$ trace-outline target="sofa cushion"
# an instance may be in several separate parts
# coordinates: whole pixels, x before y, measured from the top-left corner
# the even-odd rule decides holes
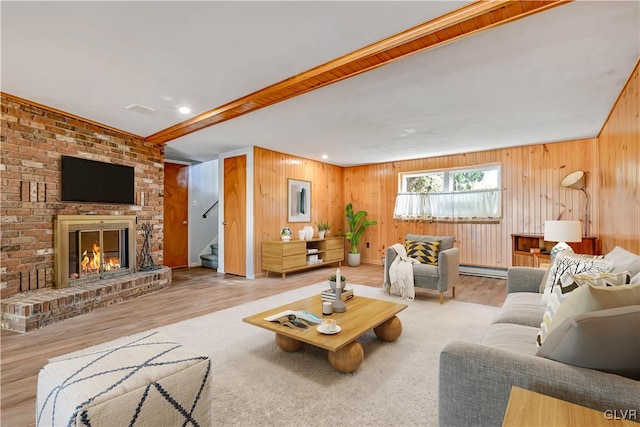
[[[613,269],[614,261],[602,258],[598,258],[588,255],[582,255],[565,252],[560,252],[555,258],[551,266],[543,294],[542,299],[542,304],[547,304],[548,300],[553,288],[564,275],[584,273],[596,273],[609,272]]]
[[[534,327],[538,328],[540,324],[545,308],[540,302],[540,295],[535,293],[527,292],[515,292],[507,295],[502,307],[497,316],[493,319],[492,323],[511,323]]]
[[[426,235],[410,234],[406,234],[405,239],[406,240],[421,241],[425,242],[432,241],[440,241],[440,251],[448,250],[454,247],[455,240],[455,236],[436,236]]]
[[[441,242],[436,240],[432,241],[422,241],[406,240],[405,244],[407,255],[415,259],[424,264],[437,265],[438,263],[438,254],[440,243]]]
[[[482,340],[482,344],[487,346],[532,356],[536,354],[537,348],[535,344],[535,339],[538,328],[529,326],[505,323],[498,323],[490,326]]]
[[[552,331],[538,350],[536,355],[571,365],[599,370],[624,376],[630,378],[640,380],[640,340],[638,340],[638,331],[640,327],[640,305],[628,306],[603,310],[577,315],[565,320]]]
[[[604,258],[614,262],[614,266],[611,272],[620,273],[625,271],[629,271],[632,277],[639,273],[640,273],[640,256],[630,252],[619,246],[616,246],[613,250],[605,255]]]
[[[579,287],[571,293],[558,307],[551,319],[544,319],[539,333],[537,339],[539,345],[543,344],[546,337],[550,335],[554,329],[567,319],[573,317],[574,315],[587,313],[595,311],[632,305],[640,305],[640,284],[638,285],[625,285],[610,287],[587,285]]]

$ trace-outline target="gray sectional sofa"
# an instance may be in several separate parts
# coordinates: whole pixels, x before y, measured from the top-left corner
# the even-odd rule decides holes
[[[640,381],[609,373],[570,365],[536,355],[537,350],[536,339],[545,308],[541,303],[540,284],[545,273],[543,269],[524,267],[513,267],[508,270],[507,287],[507,297],[503,306],[480,343],[454,341],[447,344],[441,351],[439,373],[439,426],[501,426],[512,386],[516,386],[601,411],[610,410],[635,410],[640,415]],[[614,352],[615,347],[606,350]]]

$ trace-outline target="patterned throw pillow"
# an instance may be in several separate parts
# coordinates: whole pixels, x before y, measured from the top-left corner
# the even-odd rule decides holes
[[[440,241],[433,241],[429,242],[406,240],[406,250],[408,256],[417,259],[420,263],[434,265],[438,265],[438,254],[440,243]]]
[[[620,273],[583,273],[571,275],[567,278],[561,279],[563,289],[573,285],[573,289],[578,288],[576,287],[589,284],[596,286],[618,286],[628,284],[631,282],[631,275],[629,271],[627,271]]]
[[[560,280],[563,276],[568,275],[584,273],[606,273],[611,272],[614,266],[614,262],[608,259],[586,255],[582,255],[566,252],[560,252],[555,258],[551,267],[549,273],[542,297],[542,303],[547,304],[550,296],[554,287]]]
[[[630,283],[630,275],[628,271],[620,274],[612,273],[583,273],[572,275],[563,275],[553,288],[549,297],[547,305],[536,341],[537,345],[540,346],[550,331],[554,316],[562,302],[568,297],[569,293],[581,286],[585,285],[600,286],[618,286]]]

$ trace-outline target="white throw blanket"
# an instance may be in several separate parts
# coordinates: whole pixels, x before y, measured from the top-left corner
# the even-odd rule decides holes
[[[398,255],[393,261],[389,269],[389,278],[390,294],[397,295],[404,299],[414,299],[415,295],[413,269],[412,265],[420,262],[419,261],[407,255],[405,246],[401,244],[394,244],[391,248],[395,250]]]

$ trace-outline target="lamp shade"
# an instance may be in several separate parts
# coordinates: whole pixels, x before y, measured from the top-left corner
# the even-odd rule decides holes
[[[581,225],[580,221],[569,220],[571,221],[545,221],[544,238],[545,241],[556,242],[582,242]]]
[[[585,173],[582,171],[576,171],[564,177],[561,182],[561,186],[581,190],[585,188]]]

